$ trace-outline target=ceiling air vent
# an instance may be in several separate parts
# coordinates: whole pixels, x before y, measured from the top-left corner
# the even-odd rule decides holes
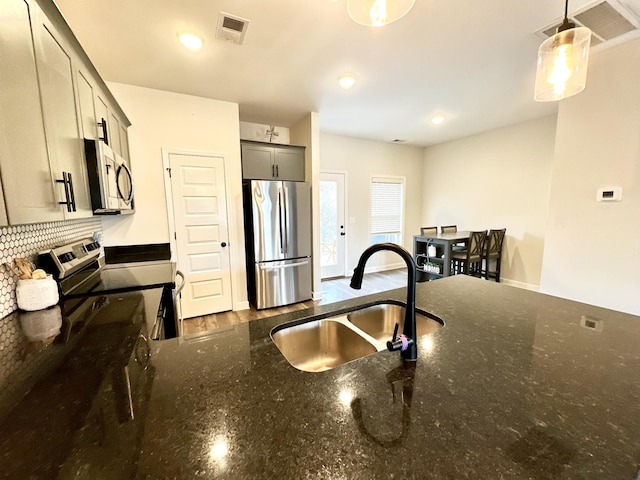
[[[592,32],[591,46],[604,48],[605,44],[608,46],[621,43],[635,37],[640,36],[640,18],[617,0],[600,0],[570,14],[568,18],[578,26],[588,27]],[[538,34],[545,38],[553,36],[563,19],[559,18],[554,24],[544,28]]]
[[[250,21],[239,17],[222,12],[220,12],[216,34],[216,38],[240,45],[243,41]]]

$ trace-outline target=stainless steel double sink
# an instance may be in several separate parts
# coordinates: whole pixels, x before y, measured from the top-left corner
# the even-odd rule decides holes
[[[399,324],[399,332],[403,331],[405,309],[403,305],[386,302],[355,309],[328,318],[310,319],[302,323],[288,323],[276,326],[271,330],[271,338],[282,354],[293,367],[306,372],[319,372],[329,370],[362,357],[386,350],[386,342],[392,338],[395,324]],[[438,317],[416,309],[416,324],[418,337],[431,334],[444,326],[444,322]]]

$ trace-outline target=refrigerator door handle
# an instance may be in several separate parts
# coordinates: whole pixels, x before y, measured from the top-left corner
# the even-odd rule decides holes
[[[259,263],[259,268],[262,270],[276,270],[283,269],[300,266],[305,265],[309,263],[309,260],[303,260],[303,261],[292,263],[278,265],[260,264]]]
[[[287,253],[286,226],[286,208],[283,190],[281,186],[278,189],[279,224],[280,248],[281,253],[285,254]]]
[[[283,241],[283,233],[282,210],[282,194],[280,186],[278,189],[278,226],[279,232],[280,248],[280,252],[284,254]]]
[[[290,237],[289,226],[290,225],[289,218],[289,212],[290,206],[289,201],[288,188],[285,186],[283,186],[284,199],[284,218],[285,248],[284,253],[288,253],[288,245]]]

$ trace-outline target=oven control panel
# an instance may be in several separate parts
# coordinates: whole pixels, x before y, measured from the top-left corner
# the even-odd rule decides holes
[[[100,244],[91,238],[85,238],[67,244],[43,251],[39,253],[39,260],[40,266],[55,277],[61,279],[89,264],[100,256]]]

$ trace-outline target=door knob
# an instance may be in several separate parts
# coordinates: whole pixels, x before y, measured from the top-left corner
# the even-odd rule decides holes
[[[227,246],[227,243],[226,242],[222,242],[221,244],[221,248],[222,246],[223,248]]]

